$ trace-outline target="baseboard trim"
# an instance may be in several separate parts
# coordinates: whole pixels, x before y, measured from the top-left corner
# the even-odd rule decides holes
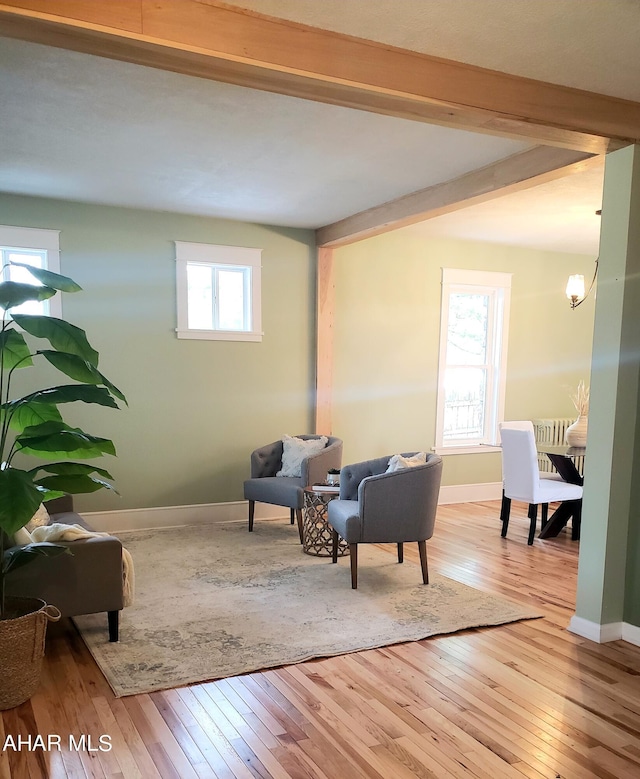
[[[598,643],[607,643],[613,641],[622,640],[636,646],[640,646],[640,627],[627,623],[623,622],[600,624],[578,617],[574,615],[571,619],[568,628],[570,632]]]
[[[82,512],[92,527],[97,531],[110,533],[205,524],[235,521],[248,521],[248,501],[235,501],[231,502],[129,509],[108,511]],[[256,503],[255,520],[266,519],[289,518],[289,511],[286,507]]]
[[[622,623],[622,640],[627,642],[636,646],[640,646],[640,627],[626,623]]]
[[[103,532],[121,532],[133,530],[144,530],[161,527],[172,527],[199,524],[248,520],[248,501],[233,501],[233,502],[142,508],[106,511],[83,512],[95,530]],[[443,486],[440,491],[439,504],[446,504],[495,500],[501,499],[502,483],[481,483],[475,484]],[[268,504],[256,503],[256,520],[264,519],[289,518],[288,508]]]
[[[449,485],[441,486],[438,503],[442,505],[457,503],[476,502],[500,500],[502,495],[502,482],[497,482],[493,483],[483,483],[456,485]]]
[[[611,641],[620,640],[622,637],[622,622],[615,623],[599,624],[574,615],[571,619],[568,628],[569,631],[584,638],[586,638],[597,643],[606,643]]]

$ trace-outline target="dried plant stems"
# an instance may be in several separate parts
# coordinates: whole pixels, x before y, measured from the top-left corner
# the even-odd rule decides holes
[[[580,381],[577,388],[576,392],[571,394],[570,397],[577,411],[580,416],[587,416],[589,409],[590,388],[585,385],[584,381]]]

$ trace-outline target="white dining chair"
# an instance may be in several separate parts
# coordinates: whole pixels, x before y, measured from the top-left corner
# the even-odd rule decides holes
[[[528,430],[535,434],[532,421],[528,420],[512,420],[510,421],[504,421],[498,425],[500,430],[507,429]],[[505,512],[509,513],[510,507],[510,500],[505,496],[504,487],[504,468],[503,471],[503,482],[502,499],[500,515],[500,521],[504,523]],[[542,527],[546,524],[548,513],[548,504],[543,504],[541,508]],[[546,474],[551,478],[558,479],[562,477],[555,474]],[[532,505],[529,505],[529,511],[533,510]]]
[[[543,507],[543,524],[547,519],[548,504],[552,502],[579,501],[574,512],[574,522],[579,521],[581,508],[582,486],[567,483],[555,474],[549,474],[542,477],[538,467],[537,454],[533,429],[527,426],[523,429],[502,425],[501,429],[503,481],[503,504],[501,513],[502,529],[501,536],[506,538],[512,500],[521,501],[529,504],[528,514],[530,521],[528,544],[533,544],[537,520],[537,508],[540,503]]]

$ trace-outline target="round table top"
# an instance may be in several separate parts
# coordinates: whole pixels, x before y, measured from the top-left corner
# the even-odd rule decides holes
[[[330,495],[329,494],[337,496],[339,495],[339,485],[324,485],[316,484],[314,485],[309,485],[303,490],[307,493],[314,494]]]

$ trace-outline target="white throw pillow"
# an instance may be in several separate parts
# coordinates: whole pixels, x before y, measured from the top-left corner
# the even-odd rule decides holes
[[[14,543],[17,545],[24,545],[32,543],[32,538],[30,532],[24,527],[16,531],[14,535]]]
[[[26,530],[30,533],[37,527],[48,525],[50,521],[50,517],[44,504],[41,504],[31,519],[25,526]]]
[[[389,460],[388,467],[386,471],[387,473],[396,471],[407,468],[415,467],[426,463],[426,452],[418,452],[418,453],[408,458],[404,457],[399,454],[393,455]]]
[[[308,457],[318,453],[324,449],[328,441],[327,436],[321,436],[316,439],[303,439],[284,435],[282,439],[283,443],[283,449],[282,466],[281,470],[277,472],[276,476],[281,477],[301,477],[301,469],[302,461]]]

